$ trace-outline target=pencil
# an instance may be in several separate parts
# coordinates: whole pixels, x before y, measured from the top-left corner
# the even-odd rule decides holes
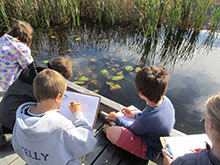
[[[80,103],[71,103],[71,106],[78,105],[80,105]]]

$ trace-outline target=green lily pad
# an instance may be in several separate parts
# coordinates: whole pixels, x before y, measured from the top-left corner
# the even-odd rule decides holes
[[[106,82],[106,84],[111,86],[115,84],[112,82]]]
[[[79,77],[79,81],[88,81],[90,79],[84,76],[80,78]]]
[[[115,81],[123,79],[125,77],[122,75],[118,76],[113,76],[112,79],[113,80]]]
[[[82,81],[75,81],[72,83],[79,84],[84,84],[86,82]]]
[[[122,87],[118,84],[114,84],[116,85],[110,86],[111,91],[112,90],[120,89]]]
[[[107,74],[109,72],[105,69],[104,68],[101,72],[104,74]]]
[[[127,70],[132,71],[134,68],[131,66],[129,65],[124,68]]]
[[[123,71],[119,72],[118,71],[117,75],[123,76]]]
[[[43,61],[43,63],[50,63],[48,62],[50,61],[47,60]]]

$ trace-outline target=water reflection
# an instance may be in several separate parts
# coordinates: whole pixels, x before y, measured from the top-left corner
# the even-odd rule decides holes
[[[146,65],[163,65],[168,68],[171,74],[171,78],[167,93],[168,96],[172,101],[176,109],[176,128],[187,133],[199,133],[204,132],[203,120],[201,118],[204,107],[205,100],[208,95],[220,89],[220,82],[219,78],[215,78],[219,68],[219,63],[214,63],[218,61],[217,54],[212,55],[212,47],[214,43],[220,43],[215,41],[215,35],[207,33],[203,35],[190,31],[179,31],[168,33],[165,28],[155,34],[152,39],[146,38],[141,34],[133,33],[128,30],[117,27],[112,28],[106,27],[100,24],[92,25],[85,24],[75,30],[70,27],[57,27],[49,31],[39,30],[35,34],[31,49],[35,59],[39,61],[50,60],[54,57],[59,56],[69,56],[73,62],[74,75],[70,80],[74,82],[120,103],[126,106],[133,104],[142,110],[146,104],[141,100],[137,94],[134,83],[134,78],[138,69]],[[120,77],[121,79],[117,81],[113,77]]]

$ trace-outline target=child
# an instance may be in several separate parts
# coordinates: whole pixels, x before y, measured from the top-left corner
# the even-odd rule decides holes
[[[219,165],[220,163],[220,93],[217,93],[219,94],[213,96],[209,99],[208,100],[206,104],[206,111],[207,113],[205,123],[205,128],[207,135],[212,143],[212,147],[208,146],[207,145],[207,149],[202,150],[198,153],[186,154],[183,156],[179,157],[175,160],[171,159],[163,152],[164,158],[164,165],[167,165],[172,163],[172,165],[178,165],[180,164],[185,165],[185,164],[189,165],[193,164],[204,165]]]
[[[61,165],[72,164],[81,164],[81,157],[92,151],[96,141],[93,135],[93,129],[89,125],[82,113],[80,105],[70,105],[77,102],[74,101],[69,103],[69,109],[72,113],[72,122],[63,116],[58,112],[58,108],[62,102],[67,87],[65,78],[62,75],[55,71],[50,69],[45,69],[37,75],[34,80],[33,87],[34,94],[37,100],[37,103],[29,102],[22,104],[18,109],[16,115],[16,121],[13,132],[12,143],[15,152],[28,164],[46,164],[50,165],[55,164]]]
[[[56,57],[52,59],[51,63],[42,63],[35,61],[26,67],[21,73],[17,80],[9,87],[0,103],[0,125],[1,123],[3,129],[3,133],[12,133],[13,127],[15,122],[16,112],[19,106],[24,103],[27,102],[35,102],[37,101],[33,93],[33,81],[37,74],[43,70],[49,68],[57,71],[62,75],[63,75],[65,79],[69,79],[73,75],[72,70],[72,63],[68,58],[64,57]],[[1,142],[0,145],[1,147]]]
[[[24,21],[17,21],[11,28],[8,32],[8,33],[3,35],[0,39],[0,86],[4,89],[2,90],[6,91],[10,85],[14,82],[19,75],[22,70],[23,69],[33,61],[31,54],[30,46],[32,41],[33,31],[33,30],[30,24]]]
[[[106,134],[108,139],[114,144],[130,152],[143,159],[150,159],[152,160],[159,157],[161,153],[162,146],[159,139],[162,136],[169,136],[174,125],[175,121],[175,111],[173,106],[170,100],[164,95],[167,89],[169,75],[164,67],[147,66],[139,71],[136,76],[135,81],[137,91],[140,97],[146,101],[146,105],[145,109],[141,112],[136,113],[133,111],[126,112],[126,107],[123,110],[124,115],[131,118],[136,118],[133,124],[129,126],[114,112],[111,112],[106,118],[107,120],[114,121],[117,126],[112,126],[107,129]]]

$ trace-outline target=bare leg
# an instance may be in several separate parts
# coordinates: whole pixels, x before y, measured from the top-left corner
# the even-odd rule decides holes
[[[119,126],[112,126],[108,128],[106,132],[107,138],[112,142],[110,143],[116,144],[116,143],[120,136],[121,132],[121,127]]]

